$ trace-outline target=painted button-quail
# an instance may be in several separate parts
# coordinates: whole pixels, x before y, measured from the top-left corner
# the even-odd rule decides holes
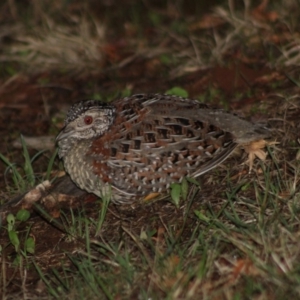
[[[269,131],[263,127],[255,125],[221,109],[213,109],[206,105],[195,100],[187,99],[176,96],[153,94],[139,94],[120,99],[108,104],[95,100],[85,100],[73,105],[68,112],[64,127],[57,137],[59,149],[59,157],[63,159],[64,165],[71,178],[80,188],[97,195],[102,196],[111,187],[113,201],[119,203],[127,203],[144,199],[151,195],[163,194],[167,191],[171,183],[180,182],[184,176],[197,177],[222,163],[234,150],[238,146],[243,147],[249,154],[249,163],[251,169],[254,156],[265,159],[265,152],[262,150],[265,146],[264,138],[269,135]]]

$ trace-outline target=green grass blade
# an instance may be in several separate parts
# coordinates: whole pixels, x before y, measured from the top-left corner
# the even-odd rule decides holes
[[[24,139],[22,135],[21,136],[21,142],[23,150],[23,155],[25,159],[24,168],[25,174],[28,181],[31,187],[35,185],[35,177],[34,172],[32,166],[32,164],[27,147]]]
[[[50,178],[51,172],[53,168],[54,162],[57,156],[58,152],[58,147],[54,152],[49,161],[47,168],[46,176],[46,180],[49,180]]]

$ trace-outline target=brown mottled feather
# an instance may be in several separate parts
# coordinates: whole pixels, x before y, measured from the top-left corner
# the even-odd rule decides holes
[[[63,159],[66,170],[77,185],[82,188],[99,195],[107,190],[107,184],[111,184],[113,191],[113,200],[117,202],[127,202],[141,199],[151,193],[165,193],[172,182],[180,182],[184,176],[197,177],[220,164],[230,155],[237,145],[260,140],[268,135],[268,130],[250,123],[222,110],[211,109],[206,104],[202,104],[195,100],[185,99],[174,96],[152,94],[148,95],[142,94],[116,100],[108,106],[102,103],[93,101],[86,102],[89,108],[85,109],[85,101],[71,108],[67,118],[66,125],[61,134],[57,138],[60,149],[60,155]],[[86,126],[86,132],[82,119],[94,110],[94,120],[99,122],[97,127]]]

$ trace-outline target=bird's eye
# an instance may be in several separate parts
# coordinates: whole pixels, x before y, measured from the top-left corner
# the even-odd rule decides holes
[[[93,120],[93,117],[88,115],[84,117],[84,122],[87,126],[88,125],[92,124]]]

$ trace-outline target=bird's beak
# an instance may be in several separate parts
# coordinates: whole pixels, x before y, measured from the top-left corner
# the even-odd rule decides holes
[[[70,137],[73,133],[73,127],[71,126],[65,126],[57,136],[55,142],[56,140],[56,143],[66,138]]]

